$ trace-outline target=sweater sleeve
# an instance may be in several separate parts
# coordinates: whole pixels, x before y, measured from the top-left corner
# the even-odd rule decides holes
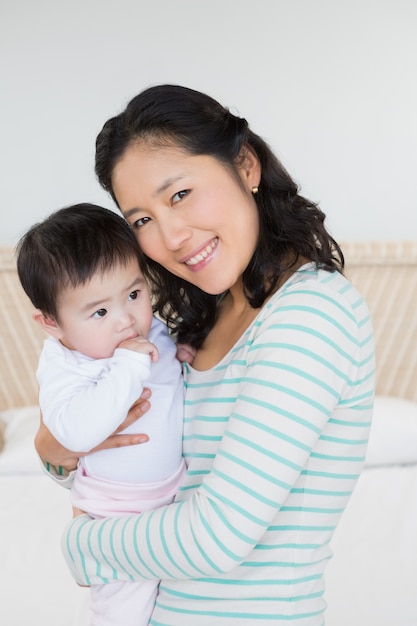
[[[57,440],[68,449],[80,452],[87,452],[96,446],[113,433],[125,418],[129,409],[142,392],[143,384],[150,372],[150,356],[124,349],[116,349],[114,356],[106,361],[106,365],[100,365],[95,361],[85,361],[80,364],[66,360],[55,351],[41,358],[38,373],[40,392],[39,400],[44,422]]]
[[[113,580],[158,578],[171,579],[197,578],[229,571],[245,560],[279,512],[283,511],[285,500],[302,473],[337,405],[341,403],[362,403],[362,413],[369,420],[373,391],[372,381],[373,355],[372,333],[368,317],[358,321],[348,307],[321,293],[305,293],[300,289],[285,294],[280,303],[258,326],[256,336],[248,353],[246,369],[211,470],[189,499],[134,517],[96,521],[81,516],[69,524],[63,542],[64,555],[75,579],[82,584],[96,584]],[[361,386],[357,378],[360,367],[367,369],[367,382]],[[364,434],[357,444],[366,445],[366,430],[362,428]]]

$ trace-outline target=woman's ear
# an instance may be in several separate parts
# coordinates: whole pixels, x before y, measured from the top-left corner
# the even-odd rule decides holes
[[[38,324],[49,334],[54,337],[58,339],[62,338],[64,333],[55,320],[50,317],[46,316],[40,309],[36,309],[32,314],[32,319]]]
[[[254,187],[258,187],[260,185],[261,175],[261,165],[258,157],[250,145],[244,144],[240,153],[238,161],[238,166],[241,177],[246,187],[247,187],[250,192]]]

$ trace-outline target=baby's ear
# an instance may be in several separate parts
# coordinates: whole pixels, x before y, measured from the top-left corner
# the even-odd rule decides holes
[[[56,321],[52,318],[46,315],[39,309],[35,309],[32,315],[32,319],[42,327],[47,333],[56,338],[59,339],[63,336],[63,332]]]

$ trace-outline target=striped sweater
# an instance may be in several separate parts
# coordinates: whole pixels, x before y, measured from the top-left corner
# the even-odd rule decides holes
[[[342,275],[315,269],[310,263],[302,268],[270,299],[231,351],[214,368],[202,372],[185,365],[185,416],[183,448],[188,467],[187,475],[174,504],[134,517],[93,521],[84,516],[71,522],[63,539],[64,554],[75,578],[82,584],[95,584],[115,580],[162,579],[151,626],[229,626],[279,624],[318,626],[324,624],[324,569],[331,556],[329,543],[363,466],[371,420],[374,384],[373,338],[369,312],[361,296]]]

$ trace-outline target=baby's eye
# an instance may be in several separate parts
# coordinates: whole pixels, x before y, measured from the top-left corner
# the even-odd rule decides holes
[[[178,202],[186,196],[189,192],[189,190],[181,190],[172,196],[172,203],[174,204]]]
[[[134,229],[138,229],[145,225],[151,219],[148,217],[142,217],[144,218],[140,218],[132,223],[132,228]]]
[[[100,318],[104,317],[107,313],[107,310],[103,308],[98,310],[91,316],[94,318]]]
[[[137,299],[139,294],[139,290],[133,290],[129,295],[129,300],[135,300]]]

